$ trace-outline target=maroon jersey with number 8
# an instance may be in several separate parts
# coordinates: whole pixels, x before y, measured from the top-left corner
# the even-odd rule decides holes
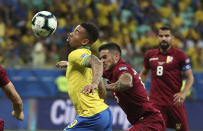
[[[173,47],[171,47],[168,52],[163,54],[159,50],[159,48],[148,51],[145,56],[144,63],[145,68],[151,70],[151,82],[150,99],[154,104],[159,105],[173,105],[173,95],[178,92],[180,92],[180,89],[182,85],[182,76],[181,72],[186,70],[191,69],[190,62],[189,58],[187,57],[185,53]]]

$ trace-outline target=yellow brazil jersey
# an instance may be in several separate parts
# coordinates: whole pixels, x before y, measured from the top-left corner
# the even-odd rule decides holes
[[[68,57],[68,66],[66,74],[67,80],[67,85],[68,93],[77,113],[77,115],[85,117],[89,117],[94,115],[107,109],[108,105],[105,104],[103,99],[100,99],[99,94],[98,96],[98,91],[95,90],[94,95],[91,94],[91,93],[88,95],[81,93],[81,90],[87,85],[91,84],[92,82],[92,69],[90,68],[85,67],[84,65],[89,55],[90,57],[91,53],[91,50],[90,52],[89,47],[82,47],[80,48],[75,50],[70,53]]]

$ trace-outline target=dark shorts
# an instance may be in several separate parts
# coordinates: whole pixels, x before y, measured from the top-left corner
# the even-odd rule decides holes
[[[0,119],[0,131],[4,131],[4,120]]]
[[[184,105],[178,107],[176,106],[164,106],[154,105],[156,108],[160,110],[162,114],[166,124],[166,127],[169,128],[176,129],[178,131],[189,131],[188,123],[185,109]]]
[[[127,130],[125,131],[165,131],[165,125],[164,120],[160,112],[159,112],[145,116],[139,120],[135,123],[134,124],[134,125]]]
[[[108,107],[107,109],[97,114],[90,117],[85,117],[77,116],[74,121],[75,122],[73,122],[64,129],[63,131],[112,131],[112,121],[113,119],[111,111]]]

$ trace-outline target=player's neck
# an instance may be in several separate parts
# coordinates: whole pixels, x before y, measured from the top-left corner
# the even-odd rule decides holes
[[[171,48],[171,44],[167,49],[163,50],[165,49],[160,48],[160,52],[163,53],[169,52],[167,51]]]

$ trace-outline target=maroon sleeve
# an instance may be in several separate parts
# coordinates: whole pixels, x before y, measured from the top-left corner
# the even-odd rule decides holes
[[[187,55],[183,52],[181,51],[178,56],[181,66],[182,67],[185,65],[190,64],[190,60]]]
[[[10,81],[8,77],[8,75],[6,71],[3,67],[0,66],[0,87],[2,87],[8,84]]]
[[[119,66],[115,73],[116,73],[117,79],[118,80],[122,73],[123,74],[125,72],[126,72],[132,75],[133,76],[131,67],[127,66],[129,65],[122,64],[120,65]]]
[[[149,51],[145,54],[144,59],[144,66],[147,70],[148,69],[150,68],[149,61],[150,55]]]

